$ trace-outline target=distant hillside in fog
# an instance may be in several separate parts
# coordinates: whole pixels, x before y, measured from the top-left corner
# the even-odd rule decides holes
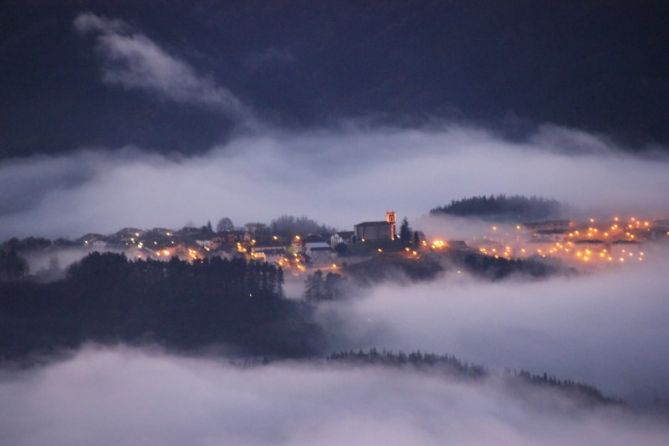
[[[334,353],[327,357],[328,363],[341,363],[363,367],[378,366],[440,374],[447,377],[470,380],[481,380],[491,377],[491,372],[479,365],[464,362],[453,356],[428,353],[414,352],[406,354],[404,352],[380,351],[373,348],[367,352],[362,350]],[[587,406],[602,405],[615,405],[621,407],[626,404],[621,400],[606,396],[597,388],[587,384],[570,380],[561,380],[546,373],[539,375],[531,373],[525,370],[513,371],[507,370],[503,377],[505,384],[509,386],[509,390],[519,395],[528,390],[527,385],[541,387],[552,390],[579,403]]]
[[[452,201],[447,205],[434,208],[430,211],[430,215],[451,215],[463,217],[473,217],[506,221],[523,221],[558,217],[565,206],[561,203],[553,199],[548,199],[541,197],[527,197],[518,195],[508,196],[504,195],[488,196],[483,195]]]

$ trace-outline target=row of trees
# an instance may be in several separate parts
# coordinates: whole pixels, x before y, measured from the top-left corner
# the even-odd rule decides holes
[[[183,282],[203,288],[212,287],[223,297],[239,295],[254,295],[258,298],[270,299],[282,295],[283,269],[273,264],[254,262],[248,262],[241,258],[235,258],[231,260],[215,257],[196,260],[191,263],[181,260],[176,257],[167,262],[155,260],[145,260],[129,261],[123,254],[94,252],[69,268],[68,279],[86,285],[93,285],[103,283],[113,283],[118,280],[137,286],[147,287],[163,283],[171,287],[179,287]]]
[[[308,302],[313,302],[337,300],[344,296],[344,278],[339,274],[329,272],[325,274],[319,269],[305,279],[305,290],[304,294],[305,298]]]
[[[587,404],[606,404],[621,405],[625,403],[622,400],[605,396],[600,390],[593,386],[568,379],[564,380],[559,379],[546,373],[540,374],[533,374],[524,370],[518,371],[507,371],[507,377],[511,377],[524,384],[528,384],[556,389],[563,393],[579,400]]]
[[[409,225],[408,219],[405,217],[402,221],[400,225],[399,238],[400,243],[404,246],[408,246],[417,247],[420,245],[420,236],[418,231],[413,231]]]
[[[334,228],[328,227],[317,222],[305,216],[298,217],[287,215],[283,215],[273,220],[267,225],[260,223],[252,223],[247,225],[256,231],[267,232],[275,235],[279,235],[287,237],[291,237],[297,234],[317,234],[334,232]],[[227,217],[223,217],[218,222],[216,226],[217,232],[233,231],[235,227],[231,219]]]
[[[442,373],[453,375],[460,378],[482,378],[487,376],[487,372],[482,366],[470,364],[459,360],[453,356],[447,355],[439,355],[431,353],[412,352],[407,354],[401,351],[397,353],[385,350],[379,351],[374,348],[367,351],[362,350],[354,351],[353,350],[331,354],[327,358],[328,361],[335,362],[342,362],[354,364],[373,365],[380,365],[390,367],[410,367],[424,369],[438,370]]]
[[[491,375],[484,367],[462,361],[451,355],[439,355],[431,353],[412,352],[407,354],[403,352],[381,351],[373,348],[369,350],[348,351],[331,354],[327,357],[327,361],[366,366],[379,366],[401,368],[409,367],[415,370],[427,372],[433,372],[460,379],[483,379]],[[519,392],[528,385],[550,388],[566,396],[571,397],[573,401],[588,405],[617,405],[624,404],[621,400],[608,397],[604,395],[596,388],[590,385],[570,380],[562,380],[544,373],[540,375],[534,374],[524,370],[516,371],[508,370],[502,377],[508,385],[513,386],[515,393]]]
[[[535,278],[543,278],[559,272],[571,274],[572,270],[566,269],[557,264],[550,264],[539,259],[530,258],[526,259],[508,259],[500,257],[498,258],[474,252],[455,252],[450,255],[450,259],[459,267],[474,275],[491,280],[498,280],[506,278],[510,276],[519,274]]]
[[[93,253],[71,267],[65,279],[45,284],[24,281],[0,282],[0,357],[8,358],[64,347],[75,347],[85,341],[138,343],[153,342],[169,347],[188,349],[217,345],[245,354],[289,357],[311,355],[321,351],[323,340],[321,329],[311,319],[311,307],[282,297],[283,271],[269,264],[215,258],[188,263],[175,258],[168,262],[150,261],[130,261],[122,255]]]
[[[335,232],[334,228],[328,227],[317,222],[305,216],[297,217],[286,215],[282,215],[271,222],[270,227],[273,234],[277,234],[286,237],[291,237],[297,234],[307,235],[308,234],[321,234]]]
[[[0,281],[18,280],[26,275],[29,269],[26,260],[19,256],[13,247],[7,250],[0,249]]]
[[[402,282],[407,280],[418,281],[427,281],[435,279],[444,269],[440,262],[435,258],[431,256],[424,256],[419,259],[409,259],[402,256],[375,256],[366,261],[349,264],[344,266],[344,271],[349,278],[356,284],[365,286],[374,284],[389,280]]]
[[[71,242],[63,239],[57,239],[54,241],[41,237],[31,237],[33,236],[21,239],[15,237],[7,240],[2,244],[2,248],[6,251],[15,250],[18,252],[22,252],[43,250],[53,246],[60,247],[67,247],[71,245]]]

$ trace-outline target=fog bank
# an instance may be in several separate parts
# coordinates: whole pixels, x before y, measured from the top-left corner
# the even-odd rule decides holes
[[[353,125],[336,130],[289,132],[271,129],[259,130],[252,135],[240,136],[201,155],[191,157],[158,155],[136,147],[119,150],[85,149],[59,156],[38,156],[0,162],[0,238],[34,235],[53,236],[78,236],[88,232],[111,232],[123,227],[180,227],[190,221],[200,225],[227,215],[238,225],[251,221],[267,221],[282,214],[308,215],[320,221],[346,229],[356,222],[380,218],[387,209],[395,209],[400,216],[419,217],[435,206],[469,195],[507,193],[552,197],[589,210],[633,211],[660,216],[669,212],[664,191],[669,190],[668,160],[641,158],[619,151],[603,138],[568,129],[544,127],[526,142],[508,142],[482,129],[444,125],[418,129],[372,128]]]
[[[447,353],[495,368],[527,369],[536,373],[544,372],[593,384],[605,392],[636,402],[669,397],[669,359],[663,352],[669,351],[669,299],[666,294],[669,287],[669,253],[666,246],[647,250],[648,260],[642,264],[611,267],[574,277],[554,277],[544,281],[510,280],[492,283],[462,277],[452,272],[434,282],[402,286],[390,284],[376,286],[363,298],[332,307],[323,306],[323,315],[329,315],[331,330],[344,338],[336,348],[370,347]],[[331,318],[333,312],[339,317]]]
[[[363,444],[414,445],[467,444],[562,445],[566,444],[655,445],[667,444],[669,432],[666,426],[611,409],[582,409],[555,394],[538,389],[529,400],[521,400],[494,380],[476,384],[467,384],[417,372],[285,364],[242,369],[212,360],[180,358],[128,349],[85,349],[71,359],[21,373],[3,371],[0,375],[0,428],[5,443],[15,446],[52,445],[86,446],[154,444],[167,445],[294,445],[317,444],[322,445]]]

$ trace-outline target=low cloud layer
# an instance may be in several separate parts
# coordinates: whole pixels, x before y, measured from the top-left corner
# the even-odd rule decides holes
[[[669,254],[666,248],[647,251],[647,263],[603,270],[568,278],[556,277],[543,281],[511,280],[493,283],[478,281],[451,273],[436,282],[403,286],[386,284],[375,287],[366,297],[351,302],[349,306],[336,305],[335,310],[341,317],[333,326],[336,333],[346,335],[348,339],[335,348],[377,347],[447,353],[497,369],[526,369],[538,374],[543,372],[592,384],[609,394],[642,404],[669,397],[669,359],[662,352],[669,350],[669,303],[667,299]]]
[[[117,19],[110,19],[90,13],[81,13],[74,21],[74,28],[82,34],[92,34],[95,38],[97,51],[103,60],[102,78],[104,82],[130,89],[144,90],[174,102],[201,105],[213,108],[231,117],[240,118],[248,115],[249,109],[229,90],[216,82],[213,78],[202,75],[185,61],[177,56],[169,53],[148,37],[135,30],[125,22]]]
[[[296,445],[388,444],[437,445],[447,442],[455,444],[528,444],[561,445],[566,444],[655,445],[666,444],[669,434],[666,426],[609,409],[580,409],[555,394],[538,389],[525,401],[493,380],[478,384],[465,384],[426,374],[379,369],[355,369],[289,364],[242,369],[211,360],[179,358],[127,349],[107,350],[86,349],[72,359],[19,374],[4,370],[0,376],[0,430],[6,443],[18,446],[57,444],[96,446],[149,444],[172,445],[259,444]]]
[[[452,126],[416,129],[348,127],[330,131],[288,132],[268,129],[236,138],[201,155],[189,157],[160,155],[133,148],[111,151],[86,149],[59,156],[41,156],[0,162],[0,237],[36,235],[57,236],[77,236],[87,232],[108,232],[127,226],[150,227],[179,227],[190,221],[200,224],[229,215],[238,225],[251,221],[266,221],[285,213],[310,216],[325,223],[348,229],[358,221],[381,218],[387,209],[395,209],[400,216],[419,217],[433,207],[467,195],[499,193],[549,196],[595,212],[640,212],[651,217],[669,214],[665,191],[669,189],[669,162],[664,159],[643,159],[619,151],[601,138],[566,129],[544,128],[526,142],[511,143],[481,129]],[[574,154],[574,146],[580,147],[580,154]]]

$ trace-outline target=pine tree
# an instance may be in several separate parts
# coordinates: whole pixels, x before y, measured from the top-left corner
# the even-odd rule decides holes
[[[400,228],[400,233],[399,235],[402,243],[405,244],[409,244],[411,241],[411,231],[407,218],[405,217],[402,221]]]
[[[305,285],[305,298],[309,301],[316,301],[321,300],[324,296],[325,287],[324,284],[323,274],[321,270],[317,270],[317,271],[307,278]]]

